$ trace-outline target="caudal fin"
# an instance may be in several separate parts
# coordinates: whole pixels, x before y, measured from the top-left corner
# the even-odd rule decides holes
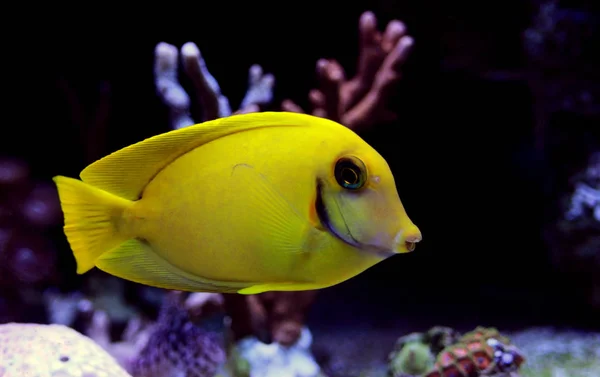
[[[98,257],[116,247],[129,238],[119,232],[118,225],[124,210],[132,204],[132,202],[97,188],[79,180],[62,176],[55,176],[53,180],[57,187],[60,201],[64,216],[64,230],[73,252],[77,263],[77,273],[82,274],[93,268]]]

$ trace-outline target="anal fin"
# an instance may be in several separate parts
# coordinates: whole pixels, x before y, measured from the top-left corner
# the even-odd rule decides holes
[[[181,270],[159,256],[143,241],[136,239],[130,239],[112,250],[102,255],[96,262],[96,266],[100,269],[115,276],[138,283],[165,289],[169,289],[194,292],[234,293],[250,284],[242,282],[216,282],[200,278]]]
[[[265,292],[274,291],[297,291],[314,290],[319,289],[324,287],[321,285],[305,282],[307,283],[299,282],[292,282],[288,283],[276,283],[260,284],[241,289],[236,292],[243,295],[250,295],[257,294]]]

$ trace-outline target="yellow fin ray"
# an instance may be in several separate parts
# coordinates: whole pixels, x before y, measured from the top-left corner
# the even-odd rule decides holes
[[[277,291],[297,291],[314,290],[322,288],[324,286],[311,283],[273,283],[271,284],[260,284],[245,288],[241,289],[237,293],[244,295],[248,295],[259,294],[264,292]]]
[[[297,209],[293,207],[291,203],[286,200],[267,179],[264,175],[256,171],[254,167],[244,164],[238,164],[232,170],[232,184],[242,185],[247,193],[245,200],[245,208],[252,220],[257,222],[264,231],[259,234],[254,234],[253,237],[265,237],[260,242],[264,245],[270,245],[275,251],[287,253],[298,253],[307,252],[304,247],[310,227],[309,221],[302,216]]]
[[[135,239],[130,239],[111,251],[102,255],[96,262],[96,266],[100,269],[115,276],[142,284],[161,288],[195,292],[210,292],[233,293],[250,284],[242,282],[215,282],[199,278],[179,269],[162,258],[152,250],[150,246],[143,241]]]
[[[117,246],[129,237],[119,233],[117,226],[123,212],[132,202],[118,197],[76,179],[61,176],[57,176],[52,179],[56,184],[61,205],[64,215],[64,230],[76,260],[78,274],[82,274],[93,268],[97,258],[104,253]]]
[[[180,156],[199,146],[231,134],[267,127],[315,126],[316,121],[319,127],[329,126],[344,127],[333,122],[303,114],[280,112],[264,112],[235,115],[213,120],[157,135],[117,151],[91,164],[79,174],[83,181],[101,189],[130,200],[135,200],[139,199],[145,187],[158,172]]]

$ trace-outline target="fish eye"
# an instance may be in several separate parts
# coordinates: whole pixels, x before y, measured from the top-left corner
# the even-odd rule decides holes
[[[342,187],[351,190],[357,190],[363,187],[366,181],[367,175],[366,168],[363,162],[357,158],[353,157],[344,157],[339,159],[336,163],[334,171],[335,178],[338,184]]]

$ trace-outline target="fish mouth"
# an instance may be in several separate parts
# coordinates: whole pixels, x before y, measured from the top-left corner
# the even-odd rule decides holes
[[[317,183],[317,190],[315,204],[315,209],[318,217],[323,227],[338,239],[351,246],[368,252],[383,258],[387,258],[397,253],[392,250],[390,250],[374,245],[364,244],[359,241],[353,236],[344,219],[344,232],[339,232],[331,222],[323,198],[323,188],[324,186],[322,182],[318,180]],[[341,215],[343,219],[343,213],[339,211]]]
[[[394,239],[394,243],[396,252],[401,254],[406,253],[413,252],[416,248],[416,244],[421,241],[422,238],[419,230],[417,233],[409,234],[405,234],[405,230],[400,230]]]

